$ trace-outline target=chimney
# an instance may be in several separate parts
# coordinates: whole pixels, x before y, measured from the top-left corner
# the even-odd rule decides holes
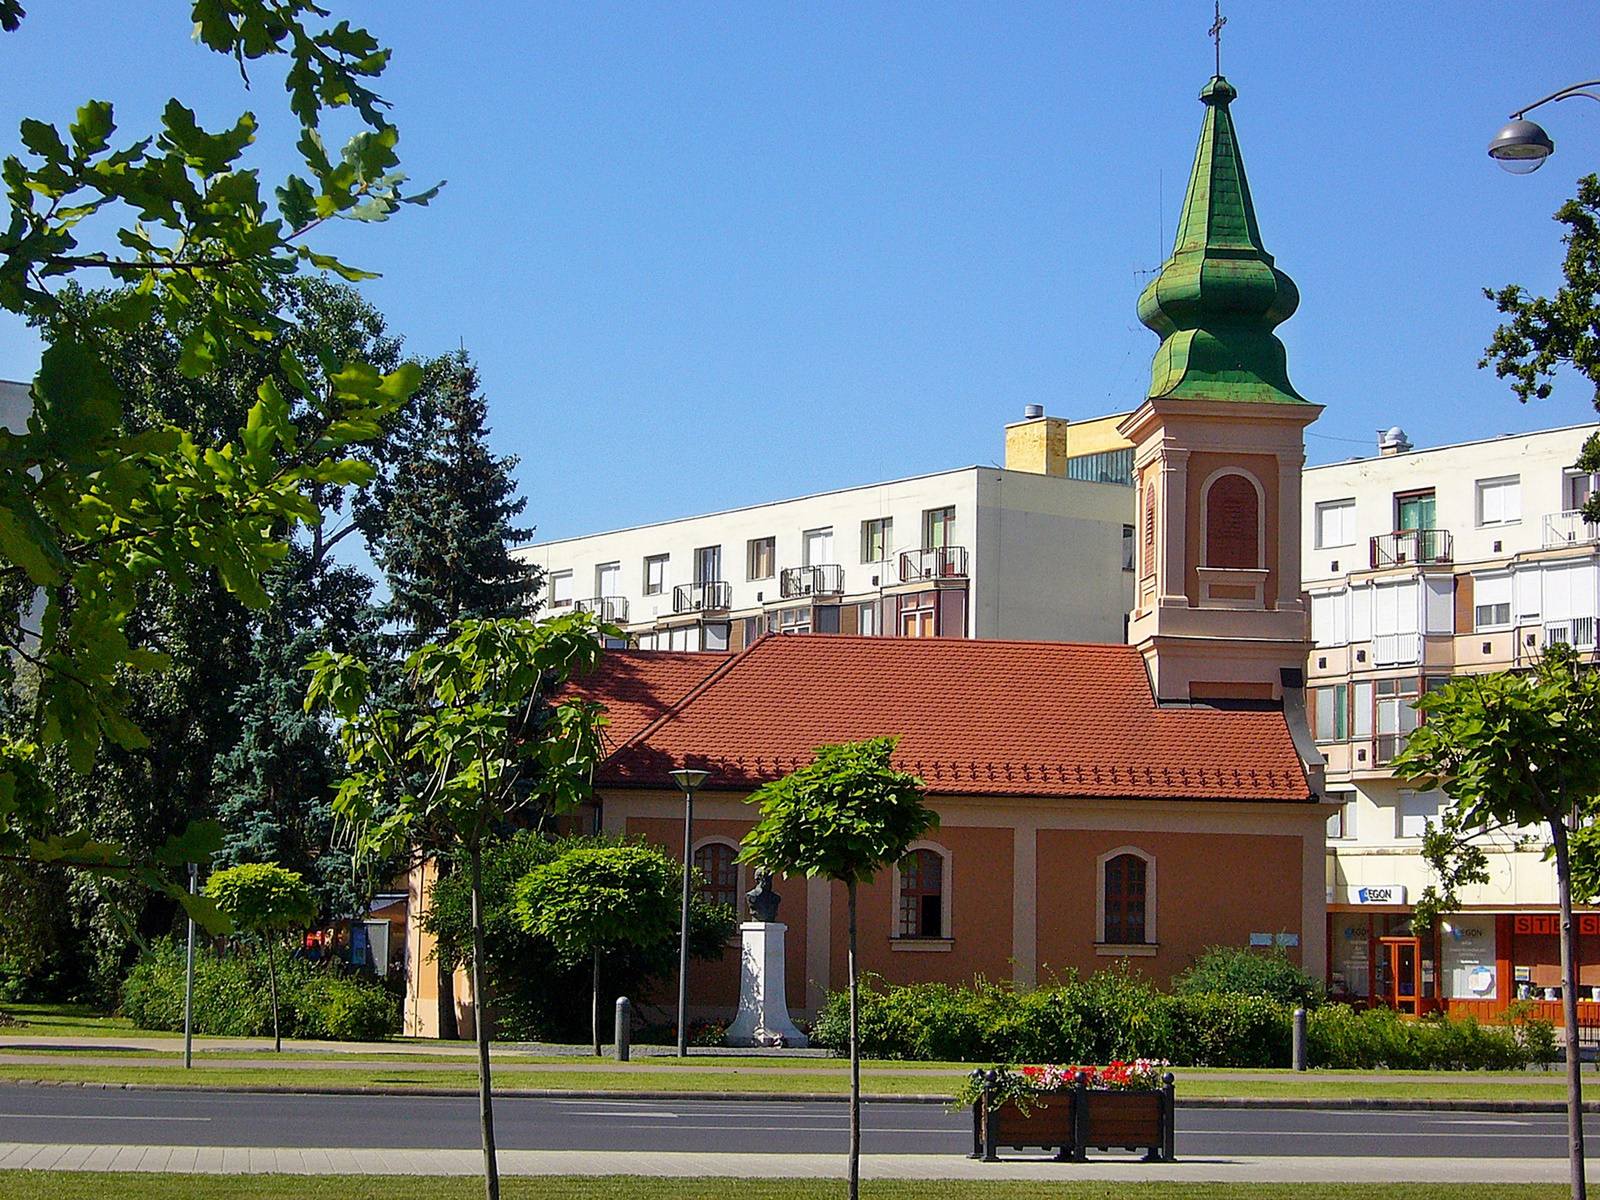
[[[1378,448],[1380,457],[1387,457],[1411,451],[1413,447],[1402,428],[1396,426],[1379,432]]]
[[[1024,407],[1024,420],[1005,426],[1005,466],[1007,470],[1062,477],[1066,476],[1069,421],[1065,418],[1046,417],[1043,405],[1030,404]]]

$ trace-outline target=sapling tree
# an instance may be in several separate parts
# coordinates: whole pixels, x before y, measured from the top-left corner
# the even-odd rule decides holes
[[[217,871],[207,880],[205,891],[240,932],[255,933],[265,944],[268,959],[270,996],[273,1016],[274,1051],[281,1053],[281,1032],[275,970],[275,943],[283,933],[308,927],[318,916],[317,900],[300,874],[273,863],[245,863]]]
[[[1552,646],[1532,674],[1508,672],[1459,676],[1415,703],[1426,719],[1391,765],[1397,777],[1409,783],[1441,787],[1452,802],[1438,827],[1430,830],[1426,848],[1443,884],[1424,895],[1424,913],[1456,911],[1460,886],[1488,881],[1481,838],[1499,833],[1548,838],[1547,853],[1554,861],[1560,913],[1560,943],[1572,1197],[1585,1200],[1584,1142],[1577,1016],[1576,943],[1573,916],[1572,830],[1600,811],[1600,675],[1583,667],[1570,647]]]
[[[858,887],[885,867],[900,861],[917,838],[938,825],[938,814],[926,805],[920,779],[894,768],[891,761],[897,738],[881,737],[858,742],[818,747],[812,763],[755,791],[748,800],[761,806],[761,819],[743,840],[740,859],[786,875],[820,877],[845,884],[848,901],[848,962],[851,1086],[848,1178],[850,1200],[859,1196],[860,1114],[857,913]]]
[[[452,627],[450,640],[419,646],[405,661],[407,703],[397,707],[371,685],[377,667],[350,653],[319,652],[311,658],[306,709],[329,708],[342,723],[340,734],[350,771],[335,796],[334,811],[353,830],[356,859],[386,858],[408,848],[427,853],[458,851],[467,859],[471,875],[473,1012],[478,1053],[481,1126],[488,1200],[499,1198],[491,1097],[482,861],[485,840],[518,822],[564,811],[588,797],[595,764],[602,758],[600,705],[558,694],[568,679],[598,663],[604,635],[621,635],[582,612],[539,621],[515,618],[463,621]]]

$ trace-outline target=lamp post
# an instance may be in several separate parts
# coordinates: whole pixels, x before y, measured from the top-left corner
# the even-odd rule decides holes
[[[1528,174],[1538,169],[1554,151],[1554,144],[1544,129],[1536,123],[1525,119],[1525,113],[1550,102],[1582,95],[1600,103],[1600,95],[1583,89],[1600,87],[1600,80],[1581,82],[1562,89],[1511,114],[1512,120],[1498,132],[1488,147],[1488,154],[1504,169],[1514,174]]]
[[[670,771],[670,776],[685,796],[684,847],[678,983],[677,1054],[680,1058],[687,1056],[688,1043],[687,1026],[687,981],[692,850],[693,805],[695,792],[708,777],[708,771],[684,768]]]

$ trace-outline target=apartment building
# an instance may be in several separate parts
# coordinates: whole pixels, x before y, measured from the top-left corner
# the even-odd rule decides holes
[[[1420,1015],[1436,1008],[1490,1014],[1518,996],[1552,1001],[1560,994],[1554,871],[1539,852],[1500,842],[1491,855],[1491,882],[1464,893],[1464,909],[1432,930],[1415,927],[1411,905],[1433,878],[1420,854],[1421,836],[1447,799],[1440,793],[1403,788],[1387,768],[1419,718],[1411,703],[1457,673],[1526,668],[1552,643],[1563,642],[1593,656],[1600,605],[1600,528],[1585,523],[1579,511],[1597,481],[1571,467],[1598,426],[1586,425],[1423,450],[1413,449],[1399,428],[1381,435],[1378,455],[1309,469],[1303,475],[1305,514],[1302,553],[1314,644],[1308,670],[1310,721],[1324,757],[1329,800],[1342,800],[1328,827],[1329,977],[1334,990]],[[1600,988],[1600,917],[1581,918],[1580,1000],[1593,1000]]]
[[[626,642],[644,650],[736,651],[766,633],[1122,642],[1133,597],[1133,532],[1132,447],[1115,432],[1118,416],[1073,423],[1030,406],[1023,420],[1006,427],[1006,468],[975,466],[524,547],[517,552],[546,571],[546,602],[551,611],[587,609],[626,630]]]

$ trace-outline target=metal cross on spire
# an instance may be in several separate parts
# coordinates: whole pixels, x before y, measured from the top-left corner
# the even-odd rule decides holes
[[[1214,42],[1216,67],[1215,74],[1221,77],[1220,62],[1220,41],[1222,29],[1228,19],[1220,14],[1220,0],[1214,0],[1214,22],[1208,32]]]

